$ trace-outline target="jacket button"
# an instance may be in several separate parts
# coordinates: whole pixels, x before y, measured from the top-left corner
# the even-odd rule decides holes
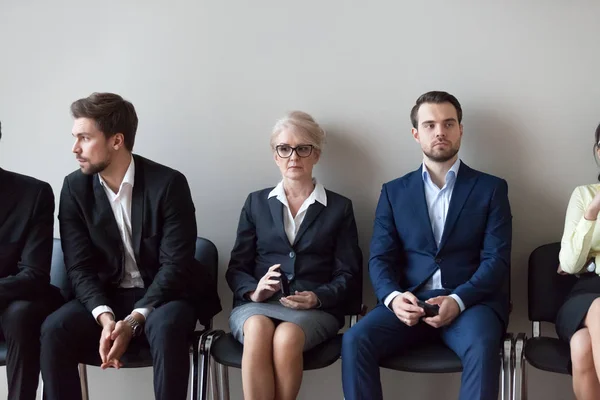
[[[294,258],[295,256],[295,254],[292,250],[289,254],[290,259],[291,258]]]
[[[438,265],[439,264],[442,262],[442,258],[436,258],[435,261]]]
[[[287,277],[289,281],[292,281],[294,279],[295,275],[293,274],[288,274]]]

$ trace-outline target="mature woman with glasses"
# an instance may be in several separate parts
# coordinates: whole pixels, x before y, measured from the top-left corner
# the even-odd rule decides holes
[[[570,344],[571,362],[574,392],[577,399],[600,399],[600,250],[600,226],[597,221],[600,210],[600,183],[576,187],[572,194],[566,212],[565,225],[561,243],[559,274],[578,274],[579,277],[557,315],[556,328],[559,338]],[[600,124],[596,130],[593,151],[597,161],[600,157]]]
[[[234,307],[229,320],[233,336],[244,344],[242,363],[243,390],[245,399],[295,399],[299,392],[303,369],[303,352],[335,336],[344,323],[343,304],[358,291],[362,258],[358,243],[357,231],[351,200],[326,189],[311,176],[313,168],[320,158],[325,134],[311,116],[303,112],[296,111],[277,121],[270,138],[274,159],[282,174],[282,179],[276,187],[260,190],[249,195],[241,212],[236,240],[226,275],[227,281],[234,294]]]

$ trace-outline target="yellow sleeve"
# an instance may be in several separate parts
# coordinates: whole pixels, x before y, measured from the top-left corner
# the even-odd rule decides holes
[[[574,274],[580,272],[589,258],[590,249],[591,249],[594,230],[596,221],[589,221],[584,218],[585,211],[588,205],[582,197],[580,188],[576,188],[572,194],[569,202],[566,214],[564,231],[561,242],[561,248],[559,256],[560,264],[562,270],[567,273]]]

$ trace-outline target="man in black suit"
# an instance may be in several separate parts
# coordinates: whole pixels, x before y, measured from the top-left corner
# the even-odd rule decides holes
[[[40,327],[46,316],[59,306],[61,297],[57,289],[50,285],[50,270],[53,242],[54,206],[54,197],[50,185],[36,179],[0,169],[0,334],[6,343],[7,355],[8,399],[33,400],[36,396],[40,367]]]
[[[195,210],[187,181],[181,173],[132,153],[138,121],[134,106],[119,95],[108,93],[94,93],[88,97],[76,101],[70,106],[74,119],[73,134],[75,142],[72,150],[81,168],[65,178],[61,193],[59,213],[60,230],[66,266],[76,297],[47,318],[42,328],[42,371],[47,399],[82,399],[76,366],[80,362],[118,368],[122,366],[121,359],[127,348],[148,341],[153,358],[155,395],[157,399],[182,399],[186,398],[189,369],[189,345],[197,320],[205,321],[220,311],[220,303],[215,286],[204,267],[194,259],[196,235]]]

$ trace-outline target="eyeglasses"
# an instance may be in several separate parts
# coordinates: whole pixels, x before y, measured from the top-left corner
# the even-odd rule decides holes
[[[301,145],[294,147],[286,144],[276,145],[275,149],[280,158],[287,158],[291,157],[294,150],[298,156],[302,158],[309,157],[312,153],[313,149],[313,145]]]

